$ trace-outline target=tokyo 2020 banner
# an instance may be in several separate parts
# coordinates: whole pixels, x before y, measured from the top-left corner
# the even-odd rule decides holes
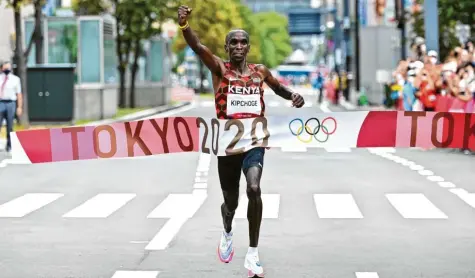
[[[269,117],[243,119],[221,120],[213,118],[189,117],[169,117],[93,126],[80,126],[22,131],[12,133],[12,159],[18,163],[43,163],[80,160],[134,157],[186,152],[202,152],[220,156],[239,154],[256,147],[279,148],[285,147],[330,148],[352,148],[385,147],[408,148],[413,147],[434,148],[463,148],[475,150],[475,114],[469,113],[384,111],[360,111],[356,112],[312,113],[307,116]]]

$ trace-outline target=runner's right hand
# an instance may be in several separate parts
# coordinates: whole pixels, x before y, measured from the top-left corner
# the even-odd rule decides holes
[[[191,14],[192,10],[192,9],[187,6],[182,5],[182,6],[179,7],[178,12],[178,22],[181,26],[185,25],[188,19],[188,16]]]

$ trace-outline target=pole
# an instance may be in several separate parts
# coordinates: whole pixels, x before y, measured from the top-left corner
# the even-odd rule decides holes
[[[425,37],[426,45],[428,50],[433,50],[439,53],[439,30],[438,7],[438,1],[424,1],[424,17],[425,33]]]
[[[355,10],[355,80],[356,90],[359,94],[360,90],[360,1],[362,0],[354,0],[356,1]],[[359,101],[356,103],[360,104]]]
[[[406,14],[404,0],[395,0],[396,14],[397,14],[398,22],[398,28],[400,29],[401,43],[400,48],[401,46],[401,58],[402,60],[406,59],[407,55],[406,50],[407,39],[406,34]]]
[[[349,0],[344,0],[344,19],[343,23],[344,29],[345,53],[346,67],[345,65],[346,73],[346,87],[343,92],[346,101],[349,101],[350,83],[351,75],[352,77],[351,70],[351,58],[350,37],[351,25],[349,17],[350,11],[349,13],[350,7]]]
[[[340,70],[341,62],[341,23],[338,18],[338,8],[337,10],[338,5],[335,5],[335,9],[333,15],[334,25],[334,33],[335,49],[334,53],[335,59],[335,70],[337,74],[338,78],[338,90],[336,90],[335,94],[334,105],[338,105],[339,101],[339,97],[341,92],[342,87],[341,68]]]

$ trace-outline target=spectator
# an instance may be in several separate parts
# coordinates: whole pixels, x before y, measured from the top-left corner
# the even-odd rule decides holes
[[[2,65],[2,72],[0,75],[0,130],[4,119],[6,120],[7,136],[7,140],[6,151],[9,152],[11,151],[11,141],[10,134],[13,130],[13,126],[14,122],[15,114],[20,117],[22,113],[22,104],[21,83],[19,78],[11,72],[11,63],[7,62]]]

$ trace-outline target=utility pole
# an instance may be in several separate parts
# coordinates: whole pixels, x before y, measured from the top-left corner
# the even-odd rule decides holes
[[[349,0],[344,0],[344,13],[343,26],[344,30],[345,52],[345,60],[346,64],[345,68],[346,72],[346,87],[343,92],[346,101],[349,101],[350,83],[351,75],[352,77],[351,70],[351,55],[350,40],[351,24],[349,14],[350,7]]]
[[[359,94],[360,90],[360,33],[360,1],[362,0],[355,0],[356,3],[355,8],[355,80],[356,90]],[[359,106],[359,100],[357,103],[358,103]]]
[[[406,40],[407,42],[406,33],[406,14],[405,9],[404,0],[395,0],[396,14],[397,19],[398,17],[398,28],[400,29],[401,41],[401,58],[402,60],[406,59],[407,55],[406,50]]]

